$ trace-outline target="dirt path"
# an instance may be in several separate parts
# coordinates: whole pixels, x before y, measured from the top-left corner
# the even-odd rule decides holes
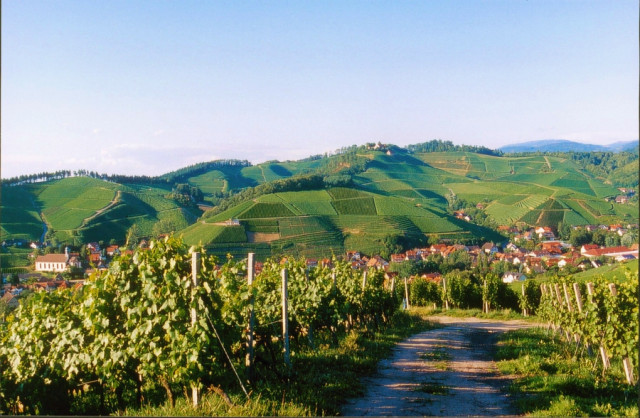
[[[120,202],[121,198],[121,191],[117,190],[113,198],[108,205],[100,209],[96,210],[96,212],[90,216],[84,219],[81,224],[77,229],[83,228],[91,221],[100,215],[105,211],[113,207]]]
[[[346,416],[405,416],[426,415],[430,416],[481,415],[512,415],[516,413],[505,390],[509,382],[508,378],[499,376],[492,356],[498,334],[510,330],[533,326],[523,321],[498,321],[469,318],[429,317],[435,321],[442,323],[445,327],[419,333],[397,345],[392,356],[379,364],[377,376],[365,379],[366,391],[364,397],[351,400],[343,409],[342,414]]]

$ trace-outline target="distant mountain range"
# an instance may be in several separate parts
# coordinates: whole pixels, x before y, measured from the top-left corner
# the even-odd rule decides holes
[[[590,152],[594,151],[609,152],[619,152],[629,150],[638,147],[638,141],[626,141],[618,142],[607,145],[602,145],[582,143],[573,141],[558,139],[548,139],[544,140],[532,141],[509,145],[499,148],[502,152],[507,153],[534,152]]]

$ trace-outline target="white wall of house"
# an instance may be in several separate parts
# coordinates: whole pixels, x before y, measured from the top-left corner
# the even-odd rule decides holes
[[[66,263],[60,262],[36,262],[36,271],[60,272],[66,271],[67,267]]]

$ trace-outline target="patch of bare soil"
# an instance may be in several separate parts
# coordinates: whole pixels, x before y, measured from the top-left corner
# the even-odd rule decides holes
[[[350,400],[341,413],[346,416],[403,416],[512,415],[516,413],[506,389],[510,382],[509,378],[500,376],[492,359],[497,337],[500,333],[534,325],[523,321],[500,321],[471,318],[454,318],[442,316],[429,318],[440,323],[445,327],[417,334],[397,345],[392,356],[380,362],[377,376],[365,379],[366,392],[363,397]]]
[[[270,242],[276,240],[280,238],[280,233],[262,233],[246,231],[247,238],[249,243],[253,243]]]

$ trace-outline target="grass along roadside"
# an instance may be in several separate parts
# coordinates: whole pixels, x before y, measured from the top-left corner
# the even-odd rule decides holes
[[[638,416],[638,384],[631,386],[626,384],[620,365],[612,364],[613,368],[603,375],[601,363],[596,356],[589,356],[585,351],[573,344],[567,344],[554,337],[551,332],[540,328],[533,328],[507,332],[500,337],[496,358],[498,368],[501,373],[516,376],[509,390],[515,396],[520,413],[537,416]]]
[[[510,309],[499,309],[493,310],[488,313],[483,313],[481,309],[446,309],[427,307],[412,307],[411,311],[421,315],[428,319],[428,316],[435,315],[442,315],[459,318],[466,318],[473,317],[481,319],[500,320],[522,320],[532,322],[537,322],[540,320],[535,316],[530,316],[526,317],[517,312]]]
[[[301,416],[337,415],[347,399],[364,393],[364,388],[361,378],[376,372],[378,362],[391,355],[392,349],[397,343],[416,333],[438,327],[427,319],[421,311],[412,309],[408,312],[402,311],[396,313],[388,327],[378,331],[354,331],[343,336],[337,346],[333,347],[328,343],[319,343],[315,351],[310,349],[294,353],[292,360],[293,373],[289,382],[283,381],[273,377],[264,379],[252,388],[251,399],[247,400],[242,392],[228,393],[230,403],[224,401],[222,397],[213,391],[204,390],[199,408],[194,408],[188,398],[180,397],[173,408],[167,403],[159,405],[148,405],[138,409],[128,409],[120,411],[120,415],[133,416]]]

